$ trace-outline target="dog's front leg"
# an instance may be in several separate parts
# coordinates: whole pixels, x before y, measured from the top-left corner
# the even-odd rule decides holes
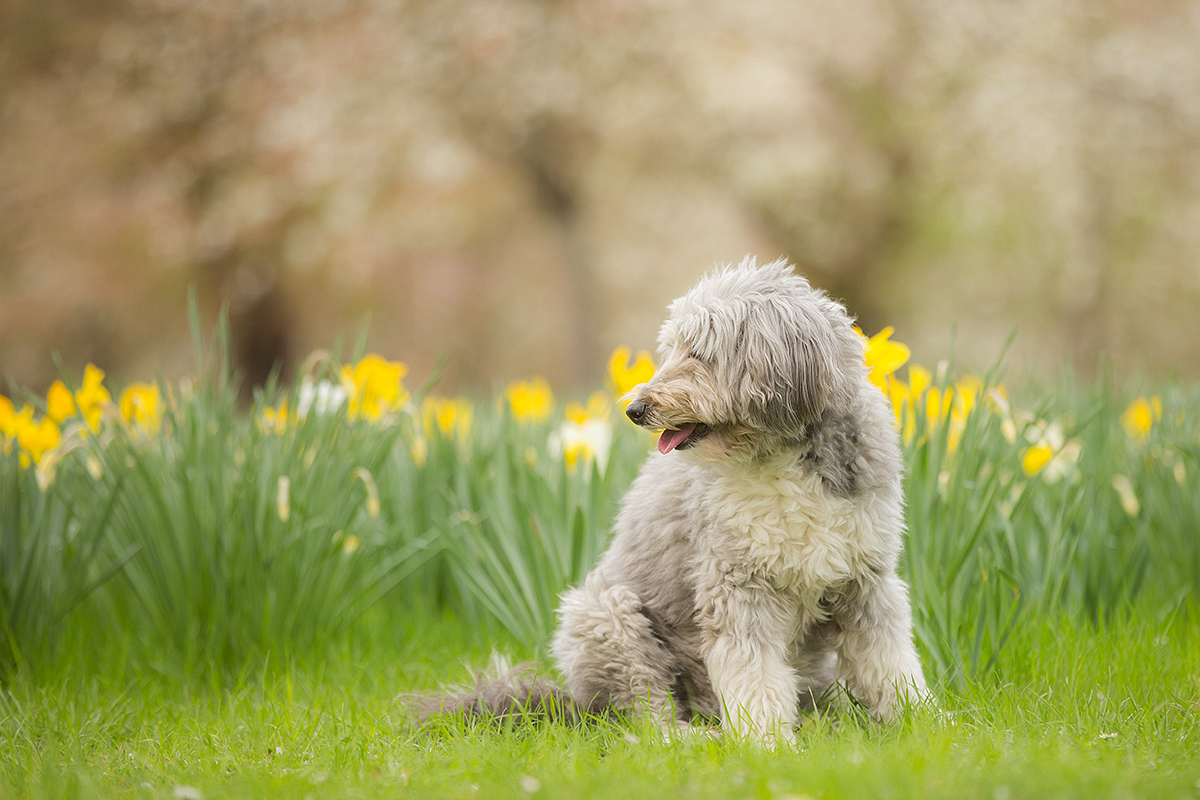
[[[868,707],[873,716],[882,721],[892,719],[903,702],[918,703],[929,698],[919,659],[912,640],[911,612],[906,585],[897,575],[889,574],[860,586],[858,592],[850,597],[835,617],[841,631],[838,643],[840,676],[845,679],[856,699]]]
[[[734,583],[724,579],[701,592],[701,621],[704,628],[705,662],[713,688],[721,703],[723,724],[741,736],[770,741],[779,738],[794,741],[793,725],[798,693],[798,678],[787,657],[787,647],[794,625],[794,611],[773,588],[750,581]]]

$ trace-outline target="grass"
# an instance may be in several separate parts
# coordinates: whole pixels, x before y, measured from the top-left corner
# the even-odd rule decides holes
[[[1064,620],[1022,623],[1012,634],[995,671],[961,691],[941,692],[942,712],[920,711],[886,728],[850,716],[835,730],[813,725],[801,731],[796,751],[767,752],[748,744],[706,737],[668,742],[640,722],[579,728],[545,724],[506,730],[450,724],[429,734],[410,729],[400,695],[469,676],[460,659],[484,659],[489,643],[472,627],[450,618],[401,627],[391,646],[384,644],[395,623],[376,619],[372,641],[348,644],[325,660],[290,667],[215,691],[148,676],[118,687],[65,669],[49,684],[16,686],[4,700],[0,739],[0,797],[186,797],[190,786],[205,797],[664,797],[761,798],[794,796],[818,798],[1195,797],[1200,791],[1200,644],[1194,627],[1179,621],[1159,626],[1129,616],[1094,629]]]
[[[433,796],[686,797],[1191,797],[1200,795],[1200,636],[1196,627],[1200,565],[1200,388],[1165,382],[1144,393],[1065,380],[1051,392],[1034,388],[1007,399],[982,382],[942,375],[921,389],[918,369],[892,395],[917,397],[899,410],[906,444],[909,536],[900,570],[912,588],[916,640],[942,709],[918,711],[883,728],[850,712],[835,731],[816,723],[801,730],[797,752],[771,752],[716,736],[666,742],[643,721],[575,728],[546,724],[504,730],[449,722],[434,731],[412,731],[402,695],[467,680],[495,648],[543,660],[558,593],[586,573],[603,549],[616,505],[653,442],[607,407],[613,434],[604,467],[585,450],[571,451],[562,409],[541,418],[497,397],[475,400],[469,425],[432,423],[421,395],[376,418],[337,406],[299,418],[303,392],[337,388],[342,371],[326,357],[307,363],[308,385],[284,392],[268,387],[249,409],[239,407],[220,332],[210,353],[199,349],[197,380],[164,389],[162,418],[153,427],[109,412],[97,432],[68,434],[33,467],[0,422],[0,797]],[[368,384],[351,389],[349,408],[369,409]],[[269,415],[288,405],[288,424],[268,424]]]

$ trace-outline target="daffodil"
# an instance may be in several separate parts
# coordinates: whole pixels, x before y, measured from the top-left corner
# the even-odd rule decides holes
[[[57,465],[73,450],[83,447],[82,439],[87,430],[83,423],[75,422],[60,430],[55,422],[48,416],[37,423],[32,423],[32,415],[23,414],[22,419],[30,422],[23,446],[29,451],[20,454],[22,466],[27,467],[33,464],[35,477],[39,489],[45,492],[56,479]],[[100,465],[93,455],[87,454],[85,464],[89,472],[95,478],[102,474]]]
[[[60,423],[76,414],[76,407],[72,393],[60,380],[56,380],[49,388],[46,400],[48,416],[56,423]]]
[[[974,408],[985,386],[981,379],[973,375],[967,375],[955,381],[955,401],[964,416],[969,415]]]
[[[965,430],[967,420],[975,407],[983,386],[983,381],[974,376],[967,375],[955,383],[953,387],[953,399],[949,412],[949,418],[947,434],[947,452],[955,453]]]
[[[391,362],[375,354],[369,354],[352,367],[346,366],[342,368],[342,384],[349,397],[348,413],[351,419],[364,418],[370,421],[377,421],[386,414],[403,407],[409,401],[409,395],[402,382],[408,371],[407,366],[400,362]]]
[[[915,363],[908,366],[908,382],[906,383],[890,373],[886,377],[883,390],[892,403],[898,426],[901,430],[904,443],[909,445],[915,436],[918,404],[926,400],[926,394],[931,384],[931,374],[923,367]],[[863,336],[865,345],[867,340]]]
[[[276,407],[266,407],[261,411],[258,422],[260,429],[263,433],[281,435],[286,431],[288,420],[288,404],[285,400]]]
[[[867,367],[869,380],[882,391],[887,392],[887,378],[906,363],[911,355],[911,349],[902,343],[890,341],[895,328],[888,326],[870,338],[865,337],[865,360]],[[862,337],[862,332],[856,328]]]
[[[1025,429],[1025,438],[1033,444],[1022,455],[1022,468],[1029,477],[1037,475],[1046,483],[1054,483],[1064,478],[1073,476],[1082,451],[1082,443],[1077,439],[1065,439],[1061,423],[1036,420]]]
[[[952,387],[947,387],[945,391],[936,386],[931,386],[925,394],[925,414],[930,426],[940,424],[951,412],[954,398]]]
[[[553,407],[553,393],[547,381],[540,377],[535,377],[528,381],[519,381],[509,384],[505,391],[512,414],[518,421],[529,422],[540,422],[548,418]]]
[[[61,433],[58,426],[52,419],[45,417],[35,422],[33,418],[33,408],[26,405],[16,417],[16,438],[19,446],[34,464],[40,462],[44,453],[58,445],[61,438]]]
[[[643,350],[638,352],[635,360],[629,347],[622,346],[613,351],[609,361],[609,376],[615,396],[624,408],[633,398],[626,398],[634,389],[652,378],[655,371],[655,365],[649,352]]]
[[[892,376],[888,376],[887,395],[892,404],[895,417],[895,424],[900,431],[904,444],[910,444],[915,435],[916,423],[911,393],[909,385]]]
[[[579,464],[594,461],[600,470],[605,469],[610,451],[613,433],[612,423],[606,417],[588,417],[581,423],[567,418],[551,436],[548,445],[550,453],[555,456],[561,456],[569,470],[575,470]]]
[[[119,404],[120,413],[125,422],[139,428],[144,432],[150,433],[158,431],[161,426],[161,396],[158,385],[136,382],[126,387],[120,395]]]
[[[1121,423],[1127,435],[1138,441],[1144,441],[1147,437],[1154,424],[1162,418],[1162,402],[1159,396],[1139,397],[1130,403],[1121,416]]]
[[[909,365],[907,372],[910,392],[914,399],[923,397],[928,389],[932,386],[932,374],[929,370],[922,366],[916,363]]]
[[[103,384],[105,372],[89,362],[85,368],[83,383],[81,387],[75,394],[75,402],[80,413],[86,421],[89,428],[92,432],[98,431],[101,417],[107,407],[113,402],[111,396]]]
[[[563,454],[564,460],[569,470],[574,471],[579,462],[587,462],[595,457],[594,451],[588,439],[582,436],[577,436],[568,444],[564,444],[564,450]]]
[[[550,453],[563,458],[569,470],[574,470],[578,464],[594,461],[601,470],[605,469],[611,448],[613,426],[609,418],[612,402],[604,392],[596,392],[589,396],[586,406],[575,402],[569,403],[564,414],[565,420],[550,437],[549,444]]]
[[[917,404],[923,399],[929,384],[929,373],[918,364],[910,364],[908,370],[909,379],[907,383],[890,374],[886,377],[883,390],[891,401],[897,422],[897,426],[901,431],[904,443],[909,444],[915,436]],[[865,347],[867,338],[863,337]]]
[[[608,419],[611,403],[609,396],[602,392],[593,392],[588,398],[586,406],[575,402],[568,403],[564,413],[566,419],[580,425],[584,424],[590,419]]]
[[[911,443],[916,433],[916,422],[918,414],[922,415],[927,431],[946,424],[946,451],[953,454],[959,446],[969,417],[978,404],[984,389],[984,382],[975,375],[967,375],[955,382],[944,386],[940,379],[935,385],[933,374],[923,366],[913,363],[908,365],[908,383],[902,381],[893,374],[888,374],[882,389],[891,402],[905,444]],[[939,367],[939,375],[944,375],[947,366],[943,363]],[[995,396],[1006,405],[1006,399],[1002,392]],[[878,335],[890,334],[890,328]],[[895,344],[884,340],[887,345]]]
[[[0,394],[0,435],[9,439],[16,437],[16,413],[13,405],[10,399]]]
[[[1022,456],[1022,468],[1027,475],[1033,476],[1041,472],[1050,461],[1054,454],[1053,448],[1049,444],[1041,443],[1029,447]]]
[[[422,421],[426,437],[431,435],[436,428],[443,436],[456,436],[464,440],[469,433],[473,418],[473,407],[468,399],[460,397],[454,398],[427,396],[422,404]]]

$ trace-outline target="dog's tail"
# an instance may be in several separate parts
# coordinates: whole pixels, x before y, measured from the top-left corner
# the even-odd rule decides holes
[[[570,693],[541,673],[541,666],[532,661],[512,667],[500,654],[493,654],[489,668],[476,674],[474,686],[469,689],[449,689],[438,695],[419,695],[411,697],[418,726],[422,726],[436,718],[459,718],[467,720],[502,723],[544,720],[576,724],[586,717],[586,709],[575,702]]]

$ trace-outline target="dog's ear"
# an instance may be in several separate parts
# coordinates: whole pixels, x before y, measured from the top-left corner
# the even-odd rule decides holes
[[[819,420],[829,406],[843,396],[846,377],[839,365],[843,349],[827,319],[821,313],[797,313],[795,309],[779,309],[768,305],[756,309],[742,333],[743,394],[748,418],[763,429],[787,436],[800,436],[807,425]]]

